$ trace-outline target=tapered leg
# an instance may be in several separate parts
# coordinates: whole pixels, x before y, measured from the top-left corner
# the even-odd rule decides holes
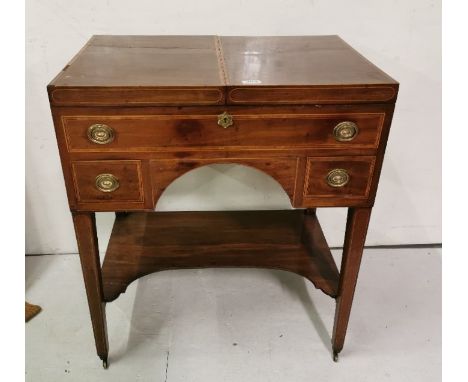
[[[332,344],[335,362],[338,358],[338,354],[343,348],[346,333],[355,289],[363,251],[372,208],[348,208],[348,214],[344,246],[340,274],[340,278],[336,303],[335,319],[334,324],[332,340]]]
[[[104,367],[107,368],[108,348],[107,329],[105,311],[105,304],[103,297],[101,270],[98,247],[98,242],[96,228],[95,213],[73,213],[73,218],[82,269],[94,334],[97,353],[103,362]]]

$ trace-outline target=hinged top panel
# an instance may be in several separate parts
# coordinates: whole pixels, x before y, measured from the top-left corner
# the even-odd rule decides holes
[[[261,104],[382,103],[395,101],[399,84],[363,57],[337,36],[254,37],[182,36],[93,36],[85,46],[49,85],[49,95],[52,104],[57,106],[156,105],[176,106],[181,105]]]
[[[223,86],[219,72],[215,42],[216,36],[93,36],[85,46],[52,83],[57,86],[160,86]]]
[[[125,105],[145,106],[150,105],[217,105],[225,103],[223,77],[218,63],[217,40],[216,36],[93,36],[85,46],[49,85],[49,96],[52,104],[70,106],[74,105],[87,106]]]
[[[370,62],[337,36],[279,36],[275,37],[221,37],[222,46],[230,90],[226,102],[234,104],[320,104],[363,103],[376,102],[380,103],[395,102],[398,83]]]

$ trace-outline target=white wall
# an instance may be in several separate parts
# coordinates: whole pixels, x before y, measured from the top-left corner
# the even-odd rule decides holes
[[[367,245],[441,242],[441,0],[353,0],[268,0],[166,1],[144,0],[84,0],[76,1],[42,0],[27,2],[26,131],[26,248],[28,253],[67,253],[77,251],[68,207],[46,92],[46,85],[93,34],[207,34],[230,35],[303,35],[338,34],[364,55],[400,82],[400,91]],[[288,207],[288,203],[281,190],[268,178],[229,165],[201,169],[174,183],[159,204],[157,209],[242,208]],[[345,213],[343,209],[320,211],[328,240],[334,247],[342,244]],[[108,234],[112,223],[112,214],[99,214],[100,231]]]

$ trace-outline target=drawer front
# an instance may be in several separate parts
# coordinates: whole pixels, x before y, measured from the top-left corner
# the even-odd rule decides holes
[[[304,199],[311,198],[350,199],[367,199],[369,196],[370,189],[375,163],[375,157],[311,157],[307,159],[304,193]]]
[[[140,161],[135,160],[117,161],[108,160],[104,161],[76,161],[72,162],[72,171],[76,198],[78,203],[109,202],[143,202],[144,197],[141,172],[141,166]]]
[[[202,147],[222,149],[226,148],[253,149],[260,147],[277,148],[347,148],[378,148],[385,113],[345,113],[323,114],[242,114],[232,113],[232,125],[225,127],[218,124],[218,115],[141,115],[105,116],[63,116],[62,120],[68,151],[72,152],[91,151],[140,151],[190,149]]]

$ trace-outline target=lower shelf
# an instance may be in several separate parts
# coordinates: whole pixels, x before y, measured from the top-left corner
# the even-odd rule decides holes
[[[317,218],[314,214],[307,214],[302,210],[282,210],[280,211],[227,211],[205,212],[139,212],[117,215],[102,268],[104,295],[105,301],[110,302],[124,292],[129,284],[140,277],[155,272],[173,269],[223,267],[239,267],[279,269],[296,273],[308,279],[319,289],[330,296],[336,297],[338,287],[339,273],[328,246]]]

